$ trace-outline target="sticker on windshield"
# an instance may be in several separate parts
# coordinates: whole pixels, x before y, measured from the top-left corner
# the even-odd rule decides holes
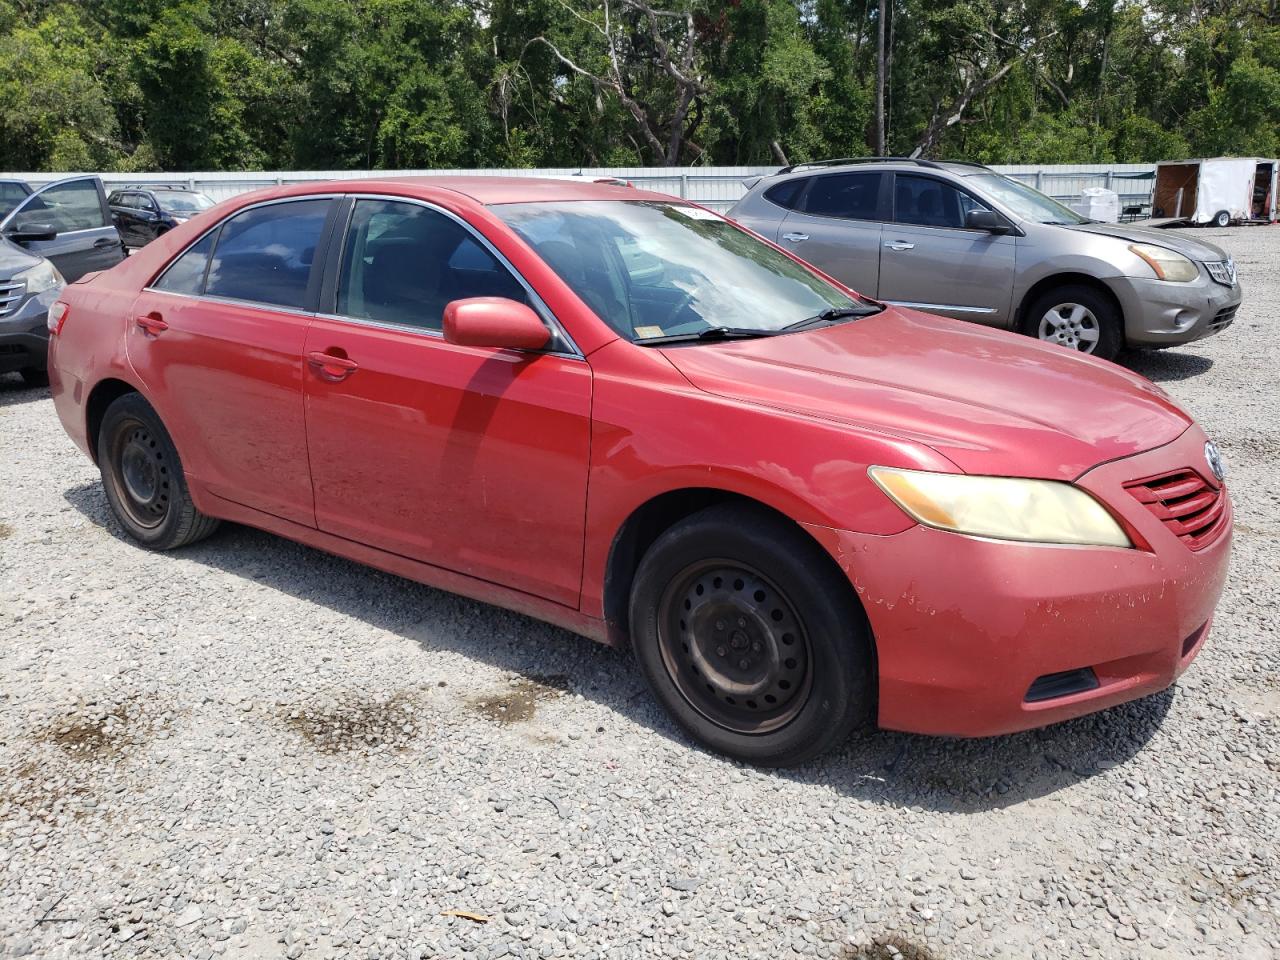
[[[646,339],[664,336],[664,329],[660,326],[638,326],[634,328],[635,335],[639,338]]]
[[[691,219],[697,220],[721,222],[722,218],[711,211],[696,207],[686,206],[673,206],[671,209]]]

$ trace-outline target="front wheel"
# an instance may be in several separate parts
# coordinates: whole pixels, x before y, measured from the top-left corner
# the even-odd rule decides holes
[[[220,522],[199,512],[192,502],[176,448],[159,417],[141,395],[131,392],[113,401],[105,413],[98,435],[97,455],[104,488],[112,511],[126,532],[143,546],[155,550],[171,550],[209,536]]]
[[[856,726],[871,719],[873,675],[869,628],[848,582],[816,544],[787,520],[750,505],[713,506],[686,519],[659,537],[643,557],[632,592],[630,619],[634,653],[655,697],[687,732],[711,749],[749,763],[775,767],[803,762],[842,742]]]
[[[1213,219],[1214,226],[1221,228],[1225,228],[1229,226],[1231,221],[1230,215],[1228,211],[1224,210],[1218,212]]]
[[[1122,316],[1117,306],[1108,298],[1092,287],[1072,283],[1050,290],[1030,305],[1024,316],[1022,332],[1038,339],[1109,360],[1114,359],[1124,345]]]

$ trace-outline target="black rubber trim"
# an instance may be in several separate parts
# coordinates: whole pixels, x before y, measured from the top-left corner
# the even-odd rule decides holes
[[[1024,698],[1024,703],[1040,702],[1096,689],[1101,685],[1091,666],[1078,669],[1048,674],[1039,677],[1030,686]]]

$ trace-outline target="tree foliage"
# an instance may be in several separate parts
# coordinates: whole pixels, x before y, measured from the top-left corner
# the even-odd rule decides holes
[[[0,168],[15,170],[145,170],[757,163],[867,154],[873,141],[878,0],[17,0],[0,0]],[[1134,161],[1227,154],[1273,156],[1280,152],[1280,11],[1275,0],[888,0],[885,21],[887,150],[1000,163]]]

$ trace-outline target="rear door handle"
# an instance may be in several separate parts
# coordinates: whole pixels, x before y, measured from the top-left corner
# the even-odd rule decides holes
[[[144,334],[154,337],[168,329],[168,325],[158,313],[137,316],[135,319],[137,326],[143,330]]]
[[[903,241],[890,241],[884,243],[884,246],[889,249],[900,252],[914,249],[915,244]]]
[[[338,382],[344,380],[359,368],[358,363],[344,356],[318,351],[314,351],[307,354],[308,362],[319,377],[330,382]]]
[[[93,247],[100,248],[110,246],[115,246],[119,245],[120,240],[104,237],[94,241]]]
[[[805,233],[791,232],[783,234],[783,239],[794,243],[797,242],[802,242],[809,239],[809,235]]]

